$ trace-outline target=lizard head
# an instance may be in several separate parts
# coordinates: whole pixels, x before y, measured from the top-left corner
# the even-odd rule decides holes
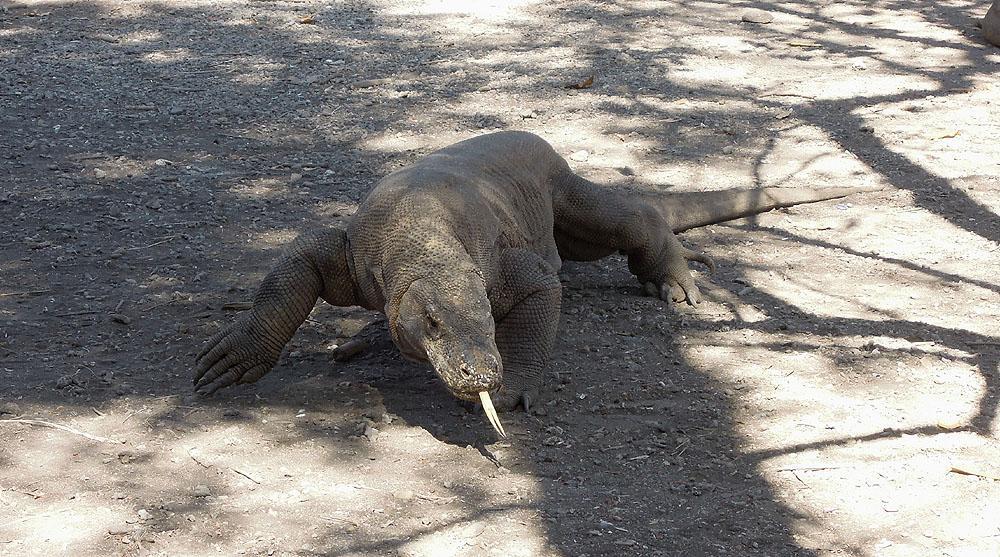
[[[391,334],[400,351],[408,358],[420,361],[429,361],[452,395],[464,400],[479,400],[481,392],[495,391],[500,387],[502,378],[502,364],[495,342],[495,326],[485,287],[479,274],[457,272],[444,277],[423,278],[413,281],[399,299],[393,311],[388,311]]]

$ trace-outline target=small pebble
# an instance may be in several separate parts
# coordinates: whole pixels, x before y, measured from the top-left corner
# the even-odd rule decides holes
[[[405,501],[410,500],[414,498],[414,491],[404,489],[393,492],[393,497],[400,500]]]

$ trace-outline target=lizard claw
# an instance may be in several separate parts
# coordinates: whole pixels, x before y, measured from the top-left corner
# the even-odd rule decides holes
[[[257,380],[273,367],[280,355],[280,351],[275,351],[254,340],[264,338],[254,330],[254,322],[246,317],[237,321],[213,337],[197,357],[193,380],[195,391],[208,396],[221,388],[240,383],[249,383]]]

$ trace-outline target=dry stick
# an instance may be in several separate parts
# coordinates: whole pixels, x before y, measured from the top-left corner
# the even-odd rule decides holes
[[[212,466],[206,464],[202,462],[189,450],[188,453],[191,459],[204,468],[209,468]]]
[[[157,242],[144,246],[137,246],[125,249],[126,251],[130,251],[146,249],[152,247],[166,243],[180,237],[179,235],[173,235],[175,236],[168,237]]]
[[[363,339],[352,339],[347,342],[337,347],[333,352],[333,357],[335,361],[342,362],[347,361],[368,349],[369,345],[367,341]]]
[[[240,475],[248,479],[258,485],[262,484],[262,483],[249,475],[235,468],[231,467],[230,468],[231,470]]]
[[[70,313],[56,314],[55,317],[66,317],[87,315],[92,314],[101,313],[101,310],[85,310],[87,311],[72,312]]]
[[[1,419],[0,423],[6,422],[42,426],[57,429],[95,441],[117,444],[114,440],[90,434],[65,425],[40,420],[16,418],[10,419]]]
[[[50,292],[52,291],[49,288],[44,290],[37,290],[16,292],[4,293],[0,293],[0,297],[25,296],[39,295]]]

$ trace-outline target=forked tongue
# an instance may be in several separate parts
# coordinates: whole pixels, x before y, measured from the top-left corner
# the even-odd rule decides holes
[[[500,421],[488,392],[482,390],[479,394],[485,412],[491,424],[497,432],[502,438],[506,438],[506,434]]]

